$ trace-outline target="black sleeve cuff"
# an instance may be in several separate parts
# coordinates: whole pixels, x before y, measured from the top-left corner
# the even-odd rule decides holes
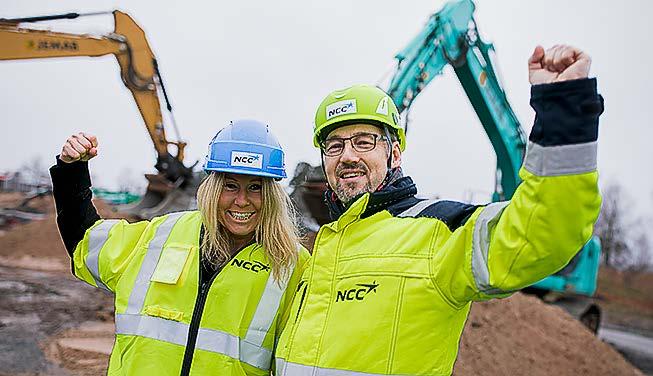
[[[58,156],[56,165],[51,167],[50,171],[57,214],[57,222],[60,233],[65,246],[71,256],[78,242],[83,239],[85,231],[93,225],[100,218],[92,203],[91,180],[87,162],[76,162],[68,164],[60,161]]]
[[[530,135],[529,140],[542,146],[552,146],[585,143],[596,141],[598,137],[598,119],[604,108],[602,96],[597,93],[596,78],[590,79],[581,79],[548,84],[534,85],[531,89],[531,106],[536,112],[535,122]]]
[[[91,187],[91,180],[88,166],[88,162],[84,162],[80,161],[72,163],[66,163],[61,161],[57,155],[55,165],[50,168],[50,173],[53,185],[53,193],[55,200],[60,199],[67,202],[66,197],[76,197],[83,193]]]

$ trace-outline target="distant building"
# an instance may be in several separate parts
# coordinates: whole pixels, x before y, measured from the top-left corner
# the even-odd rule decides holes
[[[47,189],[51,188],[51,183],[47,177],[43,176],[29,178],[17,171],[15,172],[8,172],[0,175],[0,192],[31,192],[40,189]]]

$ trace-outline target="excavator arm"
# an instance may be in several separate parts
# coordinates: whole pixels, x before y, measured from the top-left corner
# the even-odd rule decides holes
[[[398,106],[399,112],[407,112],[417,95],[448,65],[452,66],[485,130],[497,156],[497,163],[494,201],[510,199],[520,182],[518,174],[525,151],[525,136],[518,120],[512,109],[500,84],[491,60],[490,51],[494,50],[493,46],[482,41],[478,35],[473,15],[475,5],[469,0],[446,3],[442,10],[432,15],[423,30],[399,53],[395,57],[398,61],[398,68],[390,84],[388,92]]]
[[[115,56],[118,62],[122,81],[132,94],[137,105],[157,154],[156,168],[171,183],[188,178],[192,175],[192,169],[184,166],[184,150],[186,143],[182,141],[168,141],[165,132],[158,93],[159,85],[165,91],[159,74],[156,60],[143,31],[128,14],[118,11],[112,11],[115,24],[113,33],[97,36],[56,32],[20,27],[20,24],[61,19],[73,19],[81,16],[75,12],[62,15],[11,19],[0,19],[0,60],[10,60],[86,56],[97,57],[111,54]],[[171,144],[176,152],[173,156],[167,149]]]

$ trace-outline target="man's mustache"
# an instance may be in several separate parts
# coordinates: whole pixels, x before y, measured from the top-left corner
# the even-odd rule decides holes
[[[349,171],[360,171],[366,174],[368,173],[368,170],[366,166],[361,162],[356,162],[352,163],[346,162],[341,162],[337,167],[335,173],[336,171],[336,176],[340,176],[342,172]]]

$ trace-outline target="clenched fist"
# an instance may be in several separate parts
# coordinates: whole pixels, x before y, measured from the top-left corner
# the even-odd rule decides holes
[[[532,85],[566,81],[570,80],[586,78],[588,77],[591,61],[590,56],[577,48],[565,45],[556,45],[545,51],[542,46],[537,46],[534,51],[528,62],[529,72],[529,80]]]
[[[80,132],[79,133],[71,135],[66,141],[62,148],[62,151],[59,157],[60,160],[66,163],[70,163],[78,161],[87,161],[98,155],[97,149],[98,143],[96,136]]]

